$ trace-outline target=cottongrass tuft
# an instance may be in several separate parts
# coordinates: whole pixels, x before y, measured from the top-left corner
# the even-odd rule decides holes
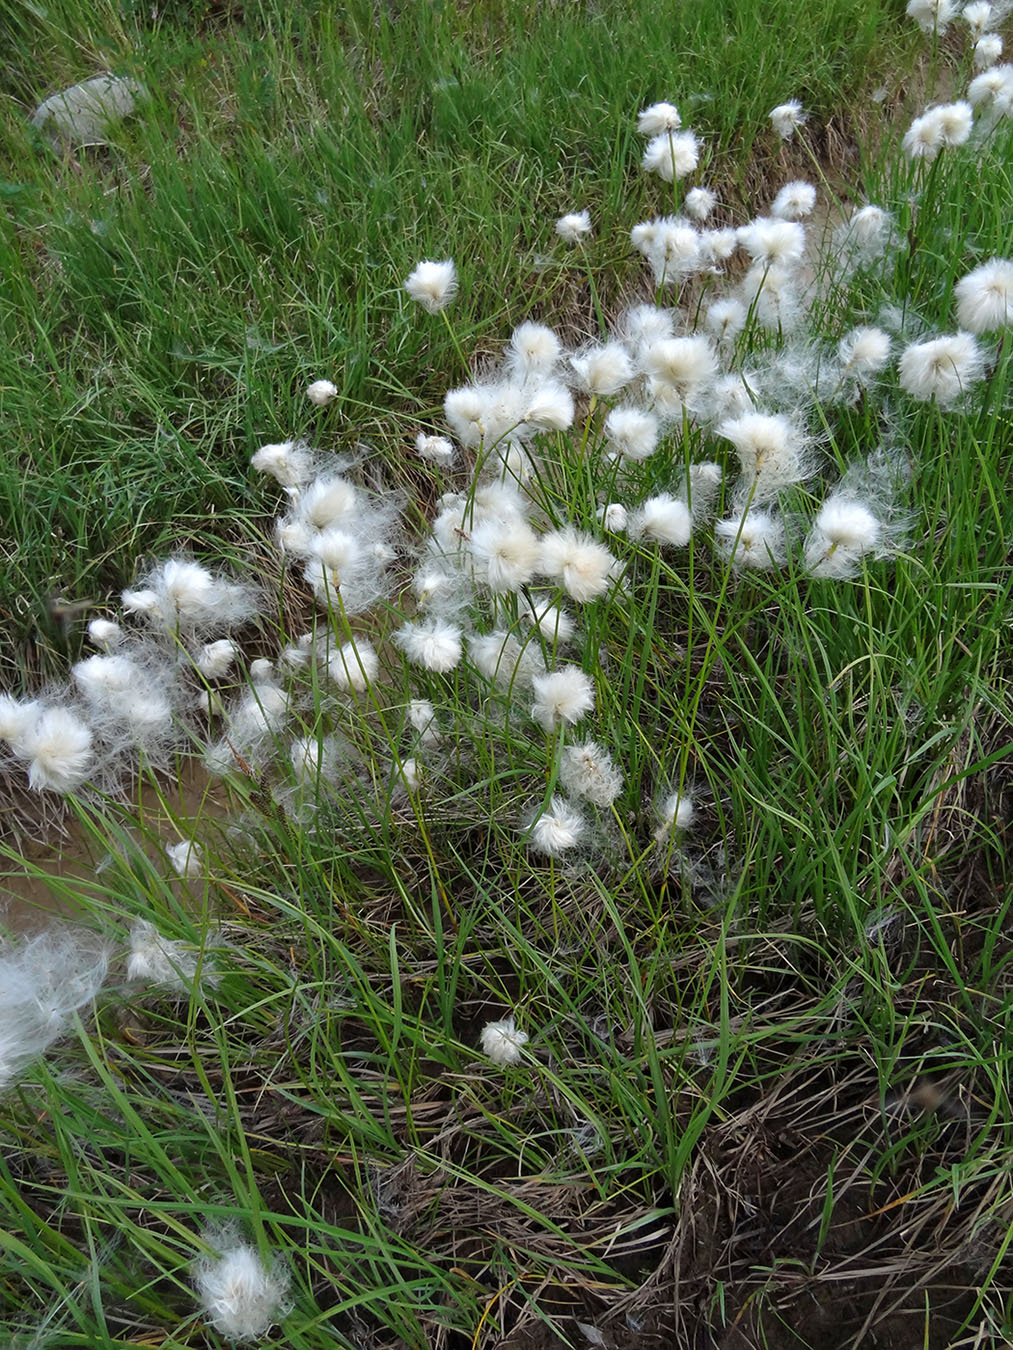
[[[559,781],[562,787],[573,796],[581,798],[602,809],[610,807],[621,792],[623,781],[622,775],[605,749],[596,741],[590,739],[582,742],[564,746],[560,756]]]
[[[558,581],[569,596],[579,603],[590,601],[604,594],[611,582],[617,561],[605,546],[571,526],[543,534],[541,541],[539,569],[542,574]]]
[[[532,683],[535,695],[535,700],[531,710],[532,717],[548,734],[565,725],[573,725],[582,720],[594,708],[594,688],[591,679],[585,672],[575,665],[567,665],[558,670],[535,676]]]
[[[203,1256],[194,1265],[193,1278],[204,1315],[215,1329],[228,1339],[241,1342],[262,1339],[287,1313],[286,1297],[290,1281],[289,1273],[276,1262],[266,1265],[255,1248],[237,1240],[234,1231],[217,1235],[208,1235],[207,1241],[221,1251],[218,1257]]]
[[[674,791],[662,797],[657,808],[659,825],[654,838],[660,843],[674,833],[686,831],[691,827],[695,813],[694,805],[690,796],[685,792]]]
[[[941,407],[950,406],[984,375],[984,357],[973,336],[965,331],[909,345],[902,354],[899,363],[899,380],[902,389],[918,401],[936,400]]]
[[[681,118],[675,105],[662,101],[645,108],[638,114],[637,129],[640,134],[649,137],[677,130],[681,127]]]
[[[30,787],[35,791],[51,790],[63,794],[73,792],[84,784],[95,763],[92,729],[73,709],[60,706],[44,708],[37,705],[34,715],[26,718],[9,743],[15,756],[28,762],[28,778]],[[13,719],[8,708],[8,723]]]
[[[338,395],[339,391],[337,387],[332,381],[325,379],[320,379],[311,383],[306,390],[306,396],[315,407],[327,407]]]
[[[418,264],[403,284],[409,296],[431,314],[435,314],[446,308],[456,296],[458,285],[456,269],[453,260],[440,261],[426,260]]]
[[[641,162],[645,171],[657,173],[666,183],[681,179],[696,170],[699,160],[699,150],[696,137],[693,132],[687,131],[668,131],[655,135],[648,143]]]
[[[793,137],[795,131],[802,127],[807,119],[801,103],[797,100],[790,100],[772,109],[769,116],[774,129],[782,140],[787,140]]]
[[[523,1048],[529,1041],[528,1035],[517,1027],[515,1017],[511,1017],[488,1023],[484,1026],[480,1034],[480,1043],[484,1054],[497,1065],[515,1064],[521,1062]]]
[[[540,812],[527,829],[528,846],[532,851],[552,859],[560,858],[575,849],[585,838],[587,831],[587,824],[582,814],[561,796],[553,796],[548,808]]]
[[[416,435],[416,451],[420,459],[426,460],[439,464],[448,464],[452,462],[455,456],[455,450],[453,444],[446,437],[421,432]]]
[[[991,332],[1013,325],[1013,260],[992,258],[969,273],[958,282],[955,288],[958,323],[962,329],[975,334]]]
[[[203,980],[212,986],[218,979],[212,963],[188,943],[163,937],[155,925],[146,920],[138,919],[132,926],[130,934],[130,951],[127,967],[127,978],[131,981],[159,987],[168,991],[189,993],[200,970]]]
[[[573,244],[580,242],[591,233],[592,226],[589,211],[583,211],[566,214],[557,220],[555,226],[555,233],[565,242]]]
[[[408,661],[434,673],[447,673],[459,664],[462,656],[462,634],[459,626],[440,620],[432,620],[427,622],[408,622],[394,634],[393,641],[400,647]]]
[[[182,879],[194,879],[201,876],[204,868],[203,852],[199,845],[192,840],[185,840],[165,846],[165,853],[173,869]]]
[[[314,459],[309,447],[302,441],[291,440],[279,443],[266,444],[256,451],[251,459],[251,465],[255,470],[272,475],[284,488],[297,488],[310,480],[314,471]]]

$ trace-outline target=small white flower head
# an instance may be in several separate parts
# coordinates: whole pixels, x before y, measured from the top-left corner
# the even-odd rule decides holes
[[[737,231],[738,239],[754,261],[767,267],[791,265],[800,261],[803,257],[805,249],[805,232],[803,226],[794,221],[764,217],[758,217]]]
[[[475,565],[476,577],[495,594],[514,593],[533,579],[538,566],[540,554],[539,538],[521,517],[512,517],[506,521],[493,518],[480,522],[471,532],[469,547]]]
[[[950,104],[941,105],[934,110],[939,122],[940,135],[943,146],[951,148],[962,146],[968,141],[973,127],[973,110],[969,102],[958,101]]]
[[[597,542],[592,536],[584,534],[571,527],[551,531],[542,536],[539,569],[542,574],[558,582],[570,597],[579,603],[590,601],[602,595],[609,587],[617,562],[605,546]]]
[[[532,681],[535,698],[531,711],[533,718],[548,734],[565,725],[574,725],[592,711],[594,706],[594,689],[590,677],[576,665],[567,665],[558,670],[535,676]]]
[[[691,507],[694,521],[706,519],[712,511],[719,495],[723,477],[723,470],[719,464],[712,462],[704,462],[690,465],[687,475],[688,503]]]
[[[486,386],[468,385],[449,391],[444,399],[444,413],[448,423],[459,441],[465,446],[471,448],[479,446],[485,437],[485,423],[490,410],[490,392]]]
[[[444,437],[421,432],[416,435],[416,450],[420,459],[426,460],[439,464],[450,464],[455,457],[455,450],[451,441]]]
[[[862,558],[877,548],[882,537],[882,526],[870,507],[848,497],[832,497],[826,501],[818,514],[805,544],[804,556],[806,569],[814,576],[828,578],[845,578],[854,574]]]
[[[507,370],[512,375],[524,381],[543,379],[551,375],[561,356],[561,343],[552,329],[536,322],[524,322],[513,331],[505,354]]]
[[[709,338],[701,334],[667,339],[656,344],[645,353],[645,370],[649,377],[649,388],[656,405],[664,412],[674,415],[681,415],[682,405],[693,405],[713,381],[719,369],[717,355]]]
[[[771,206],[770,211],[772,217],[789,221],[799,221],[812,214],[816,201],[816,190],[814,186],[802,180],[787,183],[777,194]]]
[[[596,516],[606,533],[620,533],[625,532],[629,524],[629,514],[625,506],[620,503],[608,503],[597,508]]]
[[[609,808],[619,795],[622,788],[623,779],[608,753],[601,745],[593,740],[564,746],[560,757],[559,780],[562,787],[573,796],[581,798],[603,809]]]
[[[523,417],[535,430],[565,430],[571,426],[574,418],[574,400],[568,388],[558,380],[546,380],[536,386],[524,402]]]
[[[946,33],[949,22],[957,15],[958,7],[954,0],[909,0],[906,9],[906,14],[917,22],[921,30],[927,34],[936,33],[939,37]]]
[[[542,593],[528,591],[525,595],[525,602],[520,614],[522,621],[538,629],[542,637],[548,644],[561,645],[569,641],[574,635],[575,625],[571,616],[550,598]]]
[[[975,334],[988,333],[1013,325],[1013,260],[994,258],[976,268],[960,280],[955,287],[958,323],[962,329]]]
[[[694,816],[694,806],[689,794],[675,791],[661,798],[657,808],[659,825],[654,838],[660,843],[674,832],[684,832],[691,827]]]
[[[448,306],[454,298],[459,287],[454,263],[450,260],[436,261],[427,260],[420,263],[405,281],[404,286],[410,297],[418,303],[429,313],[436,314]]]
[[[657,448],[660,432],[660,421],[653,412],[629,406],[613,408],[606,417],[604,425],[605,435],[612,449],[628,461],[641,462],[650,457]]]
[[[1004,116],[1009,117],[1013,111],[1013,65],[1001,64],[986,70],[972,80],[968,88],[968,99],[972,106],[988,113],[993,117]]]
[[[439,744],[442,738],[436,716],[435,709],[430,701],[423,699],[414,699],[408,703],[408,716],[409,724],[417,735],[419,743],[425,746],[430,746]]]
[[[354,485],[343,477],[316,478],[299,495],[296,506],[299,518],[317,530],[324,530],[329,526],[344,523],[350,524],[357,520],[361,512],[360,495]]]
[[[467,641],[469,662],[483,677],[501,689],[511,690],[518,686],[528,686],[537,674],[544,672],[544,665],[534,642],[523,645],[514,635],[503,630],[494,630],[491,634],[470,634]]]
[[[181,877],[185,879],[193,879],[198,877],[202,874],[203,866],[203,852],[199,845],[192,840],[183,840],[177,843],[165,846],[165,853],[174,871]]]
[[[891,338],[880,328],[863,326],[850,331],[840,342],[838,352],[842,365],[843,377],[862,383],[883,370],[889,361],[891,350]]]
[[[738,234],[736,229],[728,227],[701,231],[698,240],[701,265],[721,272],[721,264],[729,260],[738,248]]]
[[[718,343],[731,344],[744,329],[748,315],[746,307],[737,299],[730,297],[713,302],[706,310],[704,318],[705,325]]]
[[[634,356],[639,361],[643,353],[656,343],[674,335],[674,321],[672,311],[649,304],[630,307],[619,317],[618,334]]]
[[[58,706],[42,709],[32,705],[36,710],[30,718],[26,716],[10,743],[14,753],[19,759],[27,760],[29,785],[35,791],[51,790],[60,793],[73,792],[84,783],[94,762],[93,737],[90,727],[72,710]],[[8,709],[8,722],[17,721]]]
[[[98,618],[89,622],[87,629],[89,638],[94,645],[109,650],[119,645],[122,641],[124,636],[122,628],[118,624],[102,618]]]
[[[232,639],[221,639],[204,645],[197,654],[195,661],[197,669],[208,679],[222,679],[228,674],[239,653],[238,645]]]
[[[409,793],[416,793],[422,784],[423,776],[423,764],[416,758],[410,757],[394,763],[394,781],[395,787],[402,788]]]
[[[480,1034],[480,1041],[483,1053],[496,1064],[502,1065],[515,1064],[521,1061],[523,1048],[528,1042],[529,1038],[527,1034],[517,1028],[515,1018],[511,1016],[506,1019],[489,1023],[484,1026]]]
[[[528,845],[532,851],[551,858],[561,857],[579,845],[586,836],[587,824],[581,813],[560,796],[553,796],[548,809],[540,813],[528,828]]]
[[[205,567],[185,557],[167,559],[146,575],[142,589],[122,592],[124,607],[171,632],[178,628],[192,630],[200,627],[230,625],[248,620],[258,611],[258,600],[252,588],[213,574]]]
[[[703,222],[713,211],[717,203],[716,195],[710,189],[703,187],[694,187],[687,192],[684,201],[684,208],[689,216],[697,222]]]
[[[130,934],[130,951],[127,967],[127,980],[187,993],[192,986],[200,966],[202,975],[212,985],[216,979],[213,966],[206,958],[201,964],[199,952],[186,942],[164,938],[154,924],[139,918],[132,926]]]
[[[719,435],[731,441],[738,454],[742,472],[740,495],[758,504],[774,495],[783,488],[804,480],[812,470],[805,438],[796,426],[784,415],[750,412],[721,423],[717,429]]]
[[[0,739],[11,741],[21,737],[36,720],[41,712],[41,705],[36,700],[22,700],[0,692]]]
[[[990,28],[994,18],[992,6],[987,0],[973,0],[964,6],[961,17],[968,25],[972,36],[977,39]]]
[[[856,255],[857,261],[872,261],[884,254],[894,238],[893,217],[879,206],[869,204],[856,210],[848,220],[835,232],[835,242],[839,251],[846,255]]]
[[[379,670],[379,659],[371,643],[363,638],[353,642],[346,642],[330,655],[326,664],[327,675],[338,688],[344,691],[363,692],[377,677]]]
[[[611,342],[603,345],[590,347],[570,360],[578,386],[587,393],[600,397],[611,397],[633,379],[634,369],[626,349],[619,342]]]
[[[405,654],[408,661],[435,673],[447,673],[459,664],[463,653],[461,628],[456,625],[435,619],[427,622],[408,622],[393,635],[393,640]]]
[[[699,159],[698,143],[692,131],[663,132],[654,136],[648,143],[643,156],[642,166],[645,171],[656,173],[665,181],[681,180],[696,169]]]
[[[738,568],[748,567],[757,570],[769,570],[782,566],[788,556],[783,521],[775,513],[760,509],[749,510],[745,517],[734,517],[716,522],[714,526],[715,545],[720,555]]]
[[[920,159],[930,162],[935,159],[944,144],[942,123],[938,108],[932,108],[913,120],[902,140],[902,149],[913,159]]]
[[[641,110],[638,116],[637,129],[640,134],[649,137],[679,130],[681,126],[681,119],[676,107],[669,102],[659,102]]]
[[[631,515],[629,526],[629,537],[668,546],[681,547],[688,543],[692,533],[692,515],[685,501],[664,492],[648,499]]]
[[[1003,39],[998,33],[984,33],[976,42],[974,52],[974,60],[975,70],[986,71],[995,65],[999,60],[1003,51]]]
[[[325,407],[333,401],[338,395],[339,391],[336,385],[330,380],[322,379],[313,382],[306,388],[306,396],[315,407]]]
[[[591,223],[589,211],[585,210],[580,212],[566,214],[557,220],[555,226],[555,232],[563,241],[572,244],[578,243],[591,233]]]
[[[686,218],[677,216],[664,218],[656,222],[651,241],[645,252],[656,286],[670,285],[695,274],[701,269],[700,234]]]
[[[794,134],[807,120],[801,104],[798,100],[791,100],[772,109],[769,115],[772,124],[775,131],[782,140],[789,140]]]
[[[251,465],[256,471],[266,473],[273,477],[284,487],[299,487],[312,477],[314,466],[312,453],[304,442],[291,440],[286,442],[267,444],[258,449],[251,458]]]
[[[951,405],[984,375],[984,357],[971,333],[959,332],[955,334],[910,345],[902,354],[899,363],[899,378],[902,389],[918,401],[928,401],[934,399],[943,407]]]
[[[286,1314],[286,1296],[289,1285],[289,1275],[279,1264],[265,1265],[256,1249],[235,1240],[235,1234],[224,1234],[225,1241],[234,1244],[224,1248],[218,1258],[202,1257],[194,1265],[193,1278],[204,1315],[216,1331],[228,1339],[241,1342],[262,1339]],[[222,1245],[222,1238],[212,1239],[215,1246]]]

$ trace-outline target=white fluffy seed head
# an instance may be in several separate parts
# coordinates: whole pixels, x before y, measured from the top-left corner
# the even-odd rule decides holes
[[[571,616],[544,594],[527,591],[525,595],[525,600],[520,616],[523,622],[537,628],[547,643],[557,645],[565,644],[574,636],[575,625]]]
[[[711,214],[717,203],[717,198],[712,191],[704,187],[694,187],[687,192],[684,201],[684,207],[688,215],[697,222],[702,222]]]
[[[653,223],[654,227],[649,244],[644,250],[652,271],[656,286],[672,285],[699,272],[702,266],[700,246],[700,234],[685,217],[666,217]]]
[[[470,634],[467,641],[469,662],[483,677],[502,689],[512,689],[519,685],[526,686],[530,684],[534,676],[545,670],[535,643],[524,645],[512,634],[502,630],[495,630],[489,634]]]
[[[325,407],[337,397],[339,392],[337,387],[332,381],[325,379],[320,379],[311,383],[306,390],[306,397],[315,407]]]
[[[435,619],[424,622],[408,622],[394,635],[393,640],[401,649],[409,662],[435,673],[447,673],[459,664],[462,656],[462,634],[459,626]]]
[[[660,421],[653,412],[628,406],[611,409],[605,420],[604,429],[606,437],[613,450],[629,461],[642,462],[652,455],[657,448],[660,432]]]
[[[524,419],[536,430],[565,430],[572,424],[574,416],[574,402],[570,391],[559,380],[546,380],[536,386],[525,400],[523,412]]]
[[[1013,325],[1013,260],[993,258],[966,275],[955,287],[958,323],[962,329],[975,334],[990,332]]]
[[[920,159],[929,162],[935,159],[944,144],[942,123],[937,108],[933,108],[913,120],[902,140],[902,149],[913,159]]]
[[[688,543],[692,533],[692,515],[686,503],[670,494],[662,493],[647,499],[632,515],[629,522],[628,530],[631,537],[652,543],[680,547]]]
[[[283,487],[298,487],[309,480],[313,473],[313,456],[304,442],[291,440],[284,442],[264,445],[253,454],[250,465],[257,471],[266,473],[275,478]]]
[[[972,80],[968,88],[968,99],[973,107],[992,114],[1010,116],[1013,109],[1013,64],[994,65]]]
[[[760,509],[750,510],[744,517],[734,517],[716,522],[714,526],[715,545],[719,553],[737,568],[749,567],[758,570],[769,570],[782,566],[788,556],[783,521],[774,513]]]
[[[408,717],[409,723],[418,736],[419,743],[423,745],[438,745],[442,737],[436,718],[435,709],[430,701],[423,699],[414,699],[408,703]]]
[[[246,1244],[236,1243],[223,1250],[218,1258],[203,1257],[195,1264],[193,1277],[204,1315],[217,1332],[229,1339],[242,1342],[262,1339],[285,1314],[285,1301],[289,1283],[288,1273],[277,1264],[265,1265],[256,1249]]]
[[[704,318],[705,325],[719,343],[732,343],[745,327],[748,314],[746,307],[737,299],[730,297],[715,301],[707,308]]]
[[[994,14],[991,4],[986,0],[971,0],[971,2],[965,5],[960,17],[968,24],[972,36],[978,38],[992,25]]]
[[[516,517],[504,521],[492,518],[477,524],[471,533],[469,547],[476,566],[476,577],[494,593],[515,593],[532,579],[537,569],[540,553],[539,538],[522,518]]]
[[[195,661],[198,671],[208,679],[221,679],[227,675],[238,655],[239,650],[237,644],[232,639],[221,639],[206,644],[198,651]]]
[[[899,378],[902,389],[918,401],[936,400],[941,406],[951,405],[984,375],[984,357],[971,333],[959,332],[954,334],[910,345],[902,354],[899,363]]]
[[[578,846],[586,836],[587,828],[586,821],[580,812],[560,796],[553,796],[548,809],[540,813],[530,826],[528,834],[528,844],[531,851],[553,858],[561,857]]]
[[[805,441],[797,427],[784,415],[750,412],[721,423],[717,429],[719,435],[731,441],[738,453],[743,477],[742,490],[744,495],[751,493],[753,502],[758,503],[785,487],[803,480],[811,470]]]
[[[998,33],[984,33],[976,42],[974,52],[974,63],[976,70],[985,71],[992,67],[998,62],[1003,50],[1003,39]]]
[[[379,659],[371,643],[364,639],[346,642],[329,656],[326,666],[328,676],[339,689],[346,691],[362,692],[376,679],[379,669]]]
[[[567,665],[558,670],[535,676],[532,681],[535,698],[531,711],[533,719],[549,734],[564,725],[574,725],[592,711],[594,706],[594,690],[591,678],[576,665]]]
[[[589,211],[584,211],[566,214],[557,220],[555,226],[555,232],[565,242],[573,244],[579,242],[590,234],[592,228]]]
[[[606,750],[593,739],[565,746],[560,756],[559,781],[562,787],[573,796],[581,798],[604,810],[610,807],[622,789],[622,776]]]
[[[791,100],[772,109],[769,115],[773,128],[782,140],[789,140],[794,134],[807,120],[801,104],[798,100]]]
[[[165,853],[174,871],[181,877],[185,879],[193,879],[198,877],[202,874],[203,866],[203,852],[198,844],[192,840],[183,840],[173,844],[165,845]]]
[[[699,235],[700,264],[716,271],[721,271],[721,264],[729,260],[738,248],[738,236],[736,228],[726,228],[703,230]]]
[[[816,201],[816,190],[814,186],[802,180],[797,180],[787,184],[778,191],[770,210],[772,217],[789,221],[799,221],[812,214]]]
[[[674,318],[671,310],[647,304],[630,307],[620,317],[617,333],[630,350],[635,359],[640,360],[642,353],[658,342],[674,335]]]
[[[94,762],[93,739],[90,727],[71,709],[57,706],[37,710],[31,718],[27,718],[10,743],[16,757],[28,761],[29,786],[36,791],[51,790],[60,793],[72,792],[84,783]]]
[[[954,0],[908,0],[906,14],[917,22],[921,30],[928,35],[934,33],[940,36],[946,33],[949,22],[957,15],[958,7]]]
[[[333,525],[353,522],[361,510],[358,491],[353,484],[340,477],[316,478],[300,494],[295,505],[300,519],[319,531]]]
[[[803,258],[805,247],[805,230],[797,221],[767,217],[758,217],[737,230],[737,237],[752,259],[765,267],[793,265]]]
[[[89,622],[87,629],[88,635],[93,644],[108,650],[119,645],[122,641],[124,636],[122,628],[116,623],[101,618],[97,618]]]
[[[847,497],[831,497],[824,504],[817,516],[805,544],[804,555],[806,569],[814,576],[839,579],[848,577],[854,573],[863,557],[877,548],[882,536],[882,525],[871,508],[863,503]]]
[[[616,341],[599,346],[591,347],[571,358],[570,364],[580,388],[590,394],[600,397],[609,397],[615,394],[632,379],[634,372],[633,365],[625,348]]]
[[[511,1017],[486,1024],[480,1034],[480,1042],[484,1054],[495,1063],[501,1065],[514,1064],[521,1061],[523,1048],[528,1042],[530,1037],[516,1026],[515,1018]]]
[[[694,815],[694,807],[690,796],[685,792],[674,791],[662,797],[657,808],[659,823],[655,838],[660,842],[667,838],[673,831],[680,832],[690,829]]]
[[[35,722],[41,711],[41,705],[36,700],[22,700],[0,692],[0,739],[11,741],[20,738],[27,729]]]
[[[681,118],[675,105],[662,101],[644,108],[638,115],[637,129],[640,134],[649,137],[678,130],[681,126]]]
[[[582,603],[598,598],[608,589],[617,562],[608,549],[593,538],[570,527],[544,534],[541,540],[539,570],[542,574],[557,581],[573,600]]]
[[[431,314],[440,313],[454,298],[458,289],[456,269],[452,260],[433,261],[426,260],[418,264],[403,284],[409,296]]]
[[[524,322],[513,331],[506,353],[507,367],[511,374],[523,380],[548,378],[561,357],[561,343],[551,328],[535,322]]]
[[[674,402],[689,404],[699,397],[716,376],[718,369],[718,359],[710,339],[701,334],[667,339],[652,346],[645,354],[645,369],[651,379],[656,402],[660,389],[666,387],[671,390]]]
[[[218,980],[212,964],[208,959],[201,961],[200,952],[186,942],[168,939],[162,936],[154,924],[142,919],[137,919],[130,930],[130,949],[126,972],[127,980],[187,993],[193,985],[199,969],[202,977],[208,983],[213,984]]]
[[[838,349],[845,374],[860,379],[879,373],[887,364],[891,351],[891,340],[888,334],[879,328],[866,326],[854,329],[843,338]]]
[[[426,460],[439,464],[448,464],[452,462],[455,452],[452,442],[445,437],[419,432],[416,437],[416,450],[420,459]]]
[[[654,136],[648,143],[643,156],[642,165],[645,171],[657,173],[666,183],[681,179],[697,168],[699,157],[698,143],[692,131],[664,131]]]
[[[597,508],[596,516],[605,531],[609,533],[620,533],[625,532],[629,524],[629,514],[625,506],[620,503],[608,503]]]

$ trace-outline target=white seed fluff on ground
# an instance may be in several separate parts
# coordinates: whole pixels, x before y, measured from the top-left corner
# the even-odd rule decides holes
[[[483,1028],[480,1034],[480,1041],[483,1052],[495,1063],[502,1065],[520,1063],[523,1048],[528,1042],[529,1038],[527,1034],[517,1028],[515,1018],[511,1016],[505,1019],[488,1023]]]
[[[223,1250],[218,1258],[203,1257],[195,1265],[193,1274],[196,1288],[204,1314],[216,1330],[229,1339],[241,1342],[263,1338],[285,1314],[285,1298],[289,1283],[288,1273],[278,1266],[267,1267],[254,1247],[240,1243]]]
[[[579,845],[586,834],[586,822],[580,812],[559,796],[553,796],[549,808],[538,815],[531,825],[528,837],[529,846],[532,851],[551,858],[559,858]]]

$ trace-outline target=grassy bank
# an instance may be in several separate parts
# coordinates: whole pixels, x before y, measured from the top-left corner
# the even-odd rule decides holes
[[[1013,123],[979,107],[974,135],[922,161],[884,116],[835,199],[814,156],[858,68],[881,54],[890,19],[834,8],[855,44],[686,4],[684,37],[658,45],[667,13],[472,8],[271,19],[250,61],[250,34],[215,17],[186,45],[168,15],[144,37],[160,93],[110,152],[46,164],[65,197],[41,230],[42,187],[13,192],[11,324],[32,324],[40,345],[3,384],[38,474],[24,511],[21,593],[96,592],[131,576],[135,553],[184,546],[235,578],[220,585],[240,651],[232,670],[212,673],[205,583],[152,570],[109,646],[172,711],[163,728],[75,687],[95,731],[91,760],[33,768],[77,792],[30,791],[16,733],[3,770],[12,812],[58,804],[91,846],[95,876],[61,886],[86,919],[77,954],[35,950],[58,1027],[38,1055],[0,1044],[0,1207],[5,1329],[16,1346],[217,1346],[239,1338],[287,1346],[825,1346],[1002,1344],[1010,1335],[1010,701],[1009,330],[983,328],[966,354],[926,361],[918,347],[973,321],[960,280],[1005,249]],[[683,205],[689,184],[720,182],[716,225],[742,226],[809,162],[818,194],[804,252],[792,215],[739,237],[734,260],[658,280],[630,245],[630,226]],[[636,110],[666,94],[701,138],[701,170],[675,186],[640,171]],[[131,805],[137,779],[197,761],[220,783],[230,809],[194,821]],[[437,314],[414,305],[401,284],[421,258],[455,258],[461,289]],[[96,11],[94,33],[46,46],[54,77],[103,36],[125,68],[137,34]],[[20,645],[26,675],[63,670],[78,624]],[[531,317],[556,326],[565,349],[527,386],[517,372],[549,339],[510,331]],[[611,412],[627,402],[658,415],[657,445],[621,444]],[[251,450],[302,434],[320,449],[301,482],[297,448],[254,478]],[[782,146],[766,115],[794,94],[813,118]],[[775,474],[741,448],[757,413],[777,443]],[[445,465],[418,457],[414,437],[449,427],[457,444]],[[569,245],[552,228],[557,213],[587,207],[594,233]],[[959,31],[939,58],[960,88],[971,73]],[[693,346],[637,341],[634,325],[661,322]],[[623,339],[592,378],[584,340]],[[709,307],[731,297],[742,307],[722,339]],[[866,239],[851,214],[865,202],[887,213]],[[250,1277],[222,1293],[221,1252]],[[320,376],[338,387],[319,409],[303,393]],[[108,515],[85,510],[108,482]]]

